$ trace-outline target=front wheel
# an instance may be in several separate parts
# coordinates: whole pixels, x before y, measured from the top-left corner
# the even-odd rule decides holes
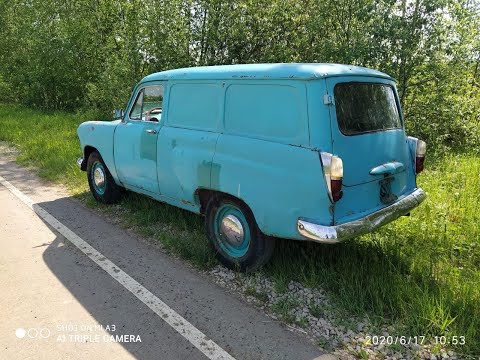
[[[95,151],[90,154],[87,163],[87,173],[89,186],[93,196],[97,201],[108,204],[116,203],[121,199],[123,192],[123,188],[117,185],[99,153]]]
[[[274,246],[274,239],[264,236],[259,229],[252,213],[248,207],[238,200],[229,197],[213,196],[208,203],[206,211],[206,229],[207,237],[213,245],[215,249],[217,257],[223,265],[231,269],[247,272],[251,272],[268,262],[273,252]]]

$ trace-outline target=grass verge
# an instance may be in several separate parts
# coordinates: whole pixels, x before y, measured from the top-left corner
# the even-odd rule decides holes
[[[324,245],[279,240],[273,259],[264,270],[280,288],[292,280],[299,281],[309,287],[322,287],[328,290],[345,312],[368,316],[379,323],[393,324],[400,335],[437,337],[444,336],[447,342],[455,342],[463,335],[465,340],[451,345],[459,354],[480,354],[480,158],[472,155],[458,154],[438,159],[419,178],[420,185],[428,192],[428,199],[407,218],[403,218],[371,234],[337,245]],[[198,266],[207,268],[217,263],[204,235],[202,219],[198,216],[135,194],[129,196],[118,205],[109,207],[96,204],[88,193],[85,174],[76,167],[75,161],[81,152],[75,129],[87,116],[61,113],[45,113],[8,105],[0,105],[0,140],[7,141],[20,149],[18,163],[37,166],[40,176],[68,186],[71,191],[88,205],[115,216],[125,226],[133,229],[142,235],[157,239],[168,249]]]

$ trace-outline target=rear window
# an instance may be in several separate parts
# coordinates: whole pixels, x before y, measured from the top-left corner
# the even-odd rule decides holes
[[[340,83],[335,86],[334,91],[337,120],[340,131],[345,135],[354,135],[371,132],[393,129],[397,129],[402,127],[394,92],[392,87],[386,84],[364,83]]]

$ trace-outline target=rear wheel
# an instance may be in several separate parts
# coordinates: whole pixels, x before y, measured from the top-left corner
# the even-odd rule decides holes
[[[254,271],[267,262],[270,258],[273,252],[274,246],[274,239],[264,236],[259,229],[252,213],[248,207],[238,200],[229,197],[217,196],[213,196],[208,203],[206,210],[206,230],[207,236],[215,249],[217,257],[221,263],[230,269],[249,272]]]
[[[87,173],[90,190],[97,201],[108,204],[116,203],[120,200],[123,194],[123,188],[117,185],[99,153],[95,151],[90,154],[87,163]]]

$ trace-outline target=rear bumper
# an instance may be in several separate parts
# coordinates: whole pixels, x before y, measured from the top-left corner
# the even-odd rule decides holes
[[[305,220],[299,219],[297,223],[299,233],[304,237],[310,240],[323,243],[335,243],[370,232],[394,220],[403,215],[407,214],[411,210],[419,205],[426,198],[426,194],[421,188],[417,188],[415,191],[389,206],[378,211],[356,220],[335,226],[324,226],[309,222]]]

